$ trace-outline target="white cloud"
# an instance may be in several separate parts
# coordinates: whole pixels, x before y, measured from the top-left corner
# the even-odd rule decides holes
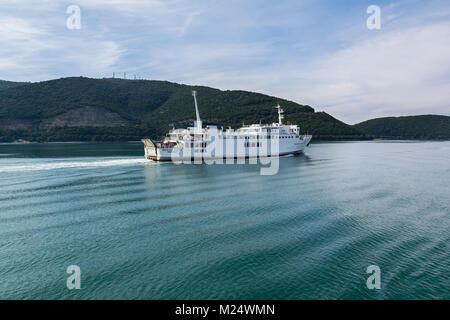
[[[268,54],[272,49],[267,42],[237,43],[217,43],[198,43],[170,46],[158,48],[152,48],[149,53],[148,58],[149,63],[138,67],[138,69],[149,69],[161,79],[186,83],[213,86],[226,89],[250,89],[256,89],[257,85],[253,87],[253,83],[260,83],[256,78],[262,78],[258,71],[259,67],[253,68],[250,66],[260,63],[263,65],[267,59]]]
[[[193,1],[173,0],[78,0],[77,3],[81,8],[82,11],[92,11],[94,10],[100,14],[109,14],[113,17],[117,17],[117,19],[131,19],[141,26],[153,26],[158,28],[159,32],[165,32],[183,36],[192,23],[195,16],[200,14],[208,4]],[[120,24],[120,21],[116,21],[115,24]]]
[[[362,17],[341,20],[349,13],[336,14],[333,19],[324,21],[327,5],[289,1],[258,6],[258,2],[162,0],[78,0],[74,3],[81,7],[83,29],[69,32],[65,27],[66,8],[72,1],[41,1],[37,4],[24,0],[13,0],[13,5],[0,2],[0,79],[32,81],[75,75],[98,77],[124,72],[144,77],[217,87],[223,89],[239,89],[263,92],[311,105],[319,110],[323,109],[346,122],[356,122],[378,116],[429,113],[449,113],[450,89],[450,35],[450,24],[441,13],[447,12],[441,2],[424,8],[422,4],[415,10],[409,11],[410,2],[397,2],[382,9],[383,25],[380,31],[368,32],[365,27],[365,10],[361,11]]]
[[[105,75],[109,75],[119,61],[121,56],[126,52],[120,45],[112,41],[99,41],[101,42],[93,41],[88,42],[82,41],[77,41],[66,45],[64,52],[64,59],[61,59],[71,72],[74,75],[81,75],[85,76],[96,77],[100,74]]]
[[[100,74],[109,74],[112,67],[119,62],[120,58],[125,52],[118,43],[108,40],[102,40],[86,38],[77,33],[65,29],[65,20],[61,18],[61,26],[56,33],[40,16],[24,18],[4,15],[0,17],[0,29],[2,33],[0,40],[0,79],[23,81],[36,81],[63,76],[81,75],[96,76]],[[66,17],[62,14],[62,18]]]
[[[32,68],[33,66],[30,60],[37,52],[51,48],[51,44],[42,39],[48,34],[45,30],[34,25],[27,20],[9,16],[4,16],[0,18],[0,30],[2,31],[2,35],[0,38],[0,71],[3,73],[7,73],[11,71],[15,71],[26,68]]]
[[[295,99],[306,101],[317,106],[324,106],[327,111],[349,122],[355,122],[373,117],[417,113],[439,113],[448,114],[450,110],[450,43],[446,40],[450,38],[450,24],[444,23],[398,31],[384,33],[369,40],[363,41],[343,50],[338,51],[320,59],[304,73],[299,74],[299,78],[308,76],[308,81],[300,80],[296,82],[297,91],[294,95]]]

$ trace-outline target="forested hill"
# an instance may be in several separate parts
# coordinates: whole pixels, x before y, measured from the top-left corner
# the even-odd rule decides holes
[[[450,117],[441,115],[421,115],[417,116],[390,117],[373,119],[356,124],[355,127],[363,132],[376,138],[397,139],[413,139],[436,140],[446,140],[450,139]]]
[[[184,85],[163,81],[108,79],[95,79],[80,77],[72,77],[36,83],[28,83],[0,89],[0,141],[13,141],[19,139],[36,141],[137,140],[144,136],[159,138],[170,129],[169,124],[179,127],[192,124],[195,118],[195,112],[191,91],[197,89],[200,114],[204,123],[216,123],[220,126],[238,128],[244,123],[271,123],[277,121],[277,112],[274,107],[278,102],[284,109],[286,122],[300,125],[302,131],[313,134],[316,139],[363,139],[368,137],[358,129],[348,125],[323,112],[315,112],[312,107],[279,98],[246,91],[223,91],[209,87]]]
[[[20,82],[16,82],[10,81],[0,80],[0,90],[4,89],[21,85],[26,83]]]

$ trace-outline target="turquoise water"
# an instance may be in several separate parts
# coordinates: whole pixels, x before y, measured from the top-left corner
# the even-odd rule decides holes
[[[144,162],[142,145],[137,143],[0,145],[0,299],[418,299],[450,299],[450,194],[448,184],[450,180],[450,142],[354,142],[312,144],[304,156],[281,158],[278,175],[262,176],[258,165],[180,165]],[[377,264],[381,270],[381,290],[369,290],[366,286],[366,267]],[[68,265],[78,265],[81,269],[81,290],[68,290],[66,285]]]

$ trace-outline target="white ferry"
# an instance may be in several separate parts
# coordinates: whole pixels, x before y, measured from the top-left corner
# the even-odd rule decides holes
[[[209,125],[203,128],[199,113],[195,90],[193,93],[196,115],[196,120],[194,126],[182,129],[171,129],[162,142],[156,143],[149,139],[143,139],[146,159],[160,161],[186,161],[236,159],[247,159],[278,156],[302,153],[309,144],[312,137],[311,135],[301,135],[299,125],[285,125],[281,122],[284,118],[280,105],[275,106],[278,110],[278,123],[273,123],[269,125],[255,124],[244,126],[236,130],[219,128],[215,125]]]

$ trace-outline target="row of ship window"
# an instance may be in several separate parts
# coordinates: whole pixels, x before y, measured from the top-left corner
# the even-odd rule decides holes
[[[258,142],[254,143],[256,142],[253,142],[249,143],[251,142],[246,142],[244,145],[244,147],[260,147],[261,145],[262,144]]]
[[[270,139],[270,138],[274,139],[279,138],[288,139],[298,138],[298,136],[294,136],[290,135],[291,136],[264,136],[250,137],[246,136],[244,137],[240,136],[239,139]],[[224,139],[231,139],[235,138],[236,139],[238,137],[228,137],[224,136]]]
[[[208,143],[204,142],[202,143],[195,143],[195,147],[197,148],[202,147],[200,148],[205,148],[207,144]],[[188,148],[194,148],[194,143],[190,142],[192,143],[187,143],[184,145]]]
[[[187,148],[204,148],[208,145],[207,144],[206,142],[202,143],[186,143],[185,146]],[[244,147],[261,147],[262,145],[262,143],[258,142],[245,142],[244,145]]]
[[[260,139],[258,140],[265,139],[274,139],[278,138],[283,139],[289,139],[298,138],[298,136],[266,136],[248,137],[249,136],[242,137],[244,136],[236,137],[230,137],[224,136],[223,139]],[[210,137],[205,137],[205,139],[208,139]]]

